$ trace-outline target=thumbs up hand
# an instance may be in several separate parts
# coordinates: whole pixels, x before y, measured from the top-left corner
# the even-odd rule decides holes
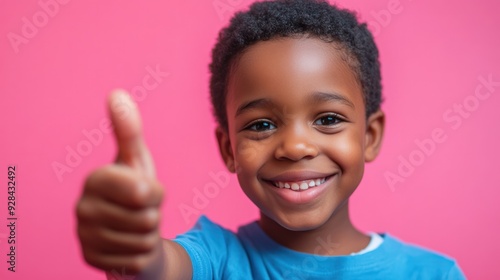
[[[133,274],[143,274],[160,273],[163,261],[162,240],[159,235],[160,207],[163,195],[163,187],[156,179],[155,174],[154,163],[142,136],[140,115],[137,107],[128,94],[121,90],[117,90],[109,96],[108,105],[110,117],[114,127],[114,133],[118,148],[116,162],[93,171],[86,179],[83,192],[76,206],[76,211],[78,222],[78,233],[84,258],[90,265],[109,272],[115,271]]]

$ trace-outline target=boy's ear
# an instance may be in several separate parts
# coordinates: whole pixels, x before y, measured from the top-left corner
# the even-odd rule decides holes
[[[367,123],[367,127],[365,135],[365,162],[371,162],[376,158],[379,153],[381,147],[383,136],[385,124],[385,115],[380,109],[372,114],[368,117]]]
[[[226,166],[231,173],[235,173],[235,169],[234,158],[229,137],[228,132],[219,126],[218,125],[215,131],[217,140],[218,141],[219,151],[224,162],[225,162]]]

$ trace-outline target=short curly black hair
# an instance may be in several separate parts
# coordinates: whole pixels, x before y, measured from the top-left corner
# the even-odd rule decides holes
[[[366,118],[378,110],[382,101],[381,92],[381,76],[378,50],[372,35],[368,29],[366,23],[359,23],[354,12],[336,7],[323,0],[273,0],[275,1],[254,2],[247,11],[237,12],[231,19],[229,25],[220,31],[217,42],[212,51],[212,61],[209,66],[211,75],[210,82],[210,90],[213,112],[218,124],[227,131],[226,96],[228,83],[232,65],[235,60],[246,48],[260,41],[264,41],[279,37],[291,37],[302,34],[316,37],[328,42],[336,42],[344,52],[344,57],[351,58],[349,64],[354,71],[362,88],[366,110]]]

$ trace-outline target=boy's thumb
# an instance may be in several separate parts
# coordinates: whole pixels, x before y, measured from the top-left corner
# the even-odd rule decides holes
[[[137,106],[128,93],[124,90],[120,89],[115,89],[110,95],[108,101],[108,107],[109,113],[114,129],[114,133],[118,147],[117,162],[125,164],[141,172],[146,176],[151,178],[155,178],[155,172],[154,163],[143,138],[140,114]]]

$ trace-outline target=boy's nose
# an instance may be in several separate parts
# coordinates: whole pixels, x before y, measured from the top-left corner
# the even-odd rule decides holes
[[[319,152],[318,148],[314,140],[313,131],[309,128],[302,126],[295,126],[285,130],[283,130],[280,136],[281,137],[280,142],[278,146],[275,151],[275,158],[279,160],[287,160],[298,161],[305,158],[313,158],[317,156]]]

